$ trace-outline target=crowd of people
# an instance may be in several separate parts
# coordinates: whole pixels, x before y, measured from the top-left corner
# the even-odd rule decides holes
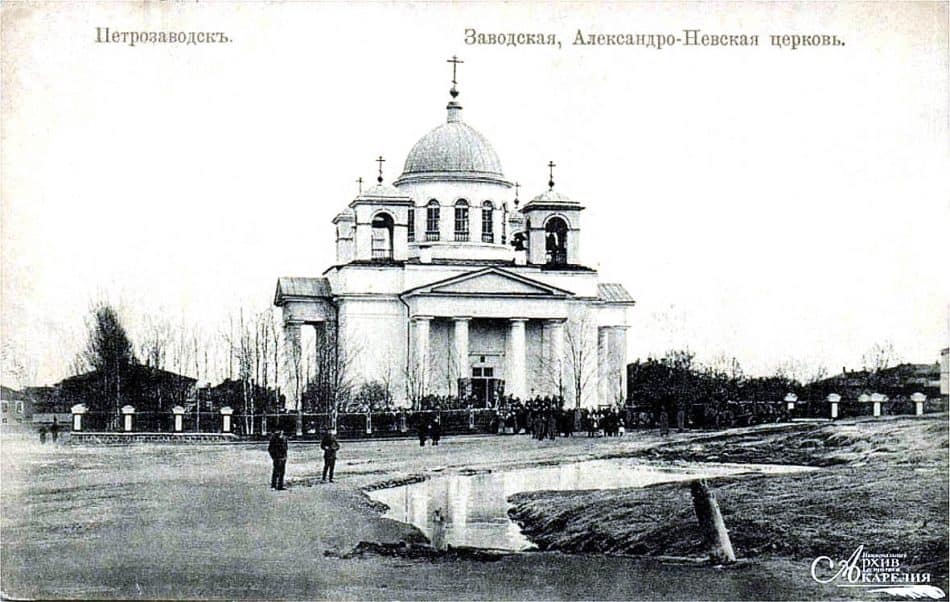
[[[557,436],[572,437],[576,430],[586,431],[589,437],[602,434],[606,436],[617,436],[625,433],[625,417],[617,408],[610,408],[594,410],[586,409],[565,409],[563,397],[557,396],[538,396],[527,400],[522,400],[516,397],[507,397],[502,399],[498,408],[498,432],[502,434],[529,434],[538,440],[553,439]]]

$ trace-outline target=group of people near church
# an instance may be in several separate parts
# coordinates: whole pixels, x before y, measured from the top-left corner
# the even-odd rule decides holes
[[[434,395],[425,395],[418,401],[418,408],[423,411],[458,410],[463,410],[477,408],[492,408],[494,404],[479,399],[474,396]]]
[[[573,410],[564,409],[564,401],[562,397],[538,396],[524,401],[517,397],[504,397],[499,404],[498,413],[498,433],[515,434],[525,433],[540,441],[554,439],[557,435],[572,436],[575,429],[575,414]]]
[[[624,414],[618,408],[586,409],[565,409],[563,397],[537,397],[524,401],[516,397],[504,397],[498,407],[498,434],[528,434],[539,440],[553,439],[558,435],[569,437],[573,435],[576,429],[586,431],[589,437],[600,436],[622,436],[626,429]]]

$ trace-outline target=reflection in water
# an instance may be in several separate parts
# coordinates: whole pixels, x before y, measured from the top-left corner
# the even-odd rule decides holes
[[[804,467],[715,464],[705,465],[697,464],[681,467],[645,465],[629,461],[595,460],[547,467],[537,467],[493,473],[470,475],[449,474],[418,483],[371,492],[371,497],[388,505],[390,509],[385,516],[399,521],[413,524],[431,538],[433,512],[440,508],[445,519],[445,534],[448,545],[517,550],[529,549],[532,545],[515,523],[508,518],[507,511],[510,506],[506,499],[515,493],[545,490],[579,490],[642,487],[650,484],[729,475],[750,471],[775,473],[801,471]]]

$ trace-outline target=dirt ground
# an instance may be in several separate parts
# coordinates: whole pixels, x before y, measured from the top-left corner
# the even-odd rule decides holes
[[[948,428],[945,415],[921,419],[902,418],[799,425],[769,434],[728,433],[701,441],[678,443],[644,450],[641,456],[668,461],[685,461],[795,464],[824,467],[820,470],[788,475],[720,478],[710,481],[739,557],[807,561],[822,555],[844,559],[862,543],[870,551],[907,553],[901,564],[907,570],[929,572],[946,591],[948,564]],[[570,552],[687,556],[703,556],[704,549],[689,490],[680,484],[661,484],[645,488],[604,491],[518,493],[510,513],[522,526],[523,532],[543,549]]]
[[[414,599],[811,599],[825,597],[807,577],[807,565],[777,556],[725,569],[631,557],[543,552],[507,555],[496,561],[411,559],[370,556],[345,560],[324,555],[352,550],[360,541],[383,542],[419,541],[421,536],[413,527],[386,519],[362,491],[391,482],[463,469],[498,469],[647,453],[658,446],[691,445],[717,437],[708,433],[675,434],[665,440],[653,433],[638,432],[619,439],[573,438],[540,443],[525,437],[462,437],[445,439],[439,447],[420,449],[414,440],[343,442],[335,484],[317,484],[321,452],[316,446],[291,444],[287,492],[272,492],[268,486],[270,468],[264,445],[81,447],[43,445],[5,434],[0,442],[0,587],[5,598]],[[740,429],[736,434],[785,432],[787,426]]]

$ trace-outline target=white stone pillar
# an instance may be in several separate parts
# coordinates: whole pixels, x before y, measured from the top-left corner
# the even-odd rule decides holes
[[[133,416],[135,412],[135,408],[130,405],[126,405],[121,408],[121,413],[123,416],[123,430],[126,432],[133,432]]]
[[[798,398],[796,394],[789,392],[784,399],[787,405],[787,410],[790,414],[794,411],[796,402]]]
[[[838,419],[838,405],[841,399],[840,394],[833,393],[828,395],[827,400],[830,404],[830,419]]]
[[[509,347],[510,356],[508,358],[506,374],[506,394],[525,400],[526,394],[526,325],[527,319],[521,318],[512,318],[510,322]]]
[[[81,404],[76,404],[71,407],[72,421],[72,430],[76,432],[82,432],[82,417],[88,410],[87,405],[79,403]]]
[[[469,377],[469,317],[456,317],[454,320],[454,345],[455,361],[456,379]]]
[[[222,433],[231,433],[231,422],[233,411],[232,407],[226,406],[219,409],[222,416]]]
[[[282,391],[285,397],[285,408],[296,410],[299,402],[298,378],[302,380],[302,375],[301,324],[297,323],[284,323],[284,343],[283,350],[284,364],[282,378]]]
[[[911,395],[911,401],[913,401],[915,405],[915,415],[920,416],[924,415],[924,405],[926,401],[926,397],[923,393],[916,392]]]
[[[415,316],[413,320],[414,338],[414,346],[411,358],[413,384],[417,389],[414,393],[424,395],[428,393],[429,377],[429,345],[431,316]]]
[[[597,332],[597,377],[598,403],[603,404],[607,404],[611,403],[610,396],[610,384],[609,380],[610,376],[609,339],[609,327],[598,327]]]
[[[174,417],[174,432],[179,433],[183,432],[183,416],[185,412],[185,408],[181,406],[176,406],[172,408],[172,412]]]

